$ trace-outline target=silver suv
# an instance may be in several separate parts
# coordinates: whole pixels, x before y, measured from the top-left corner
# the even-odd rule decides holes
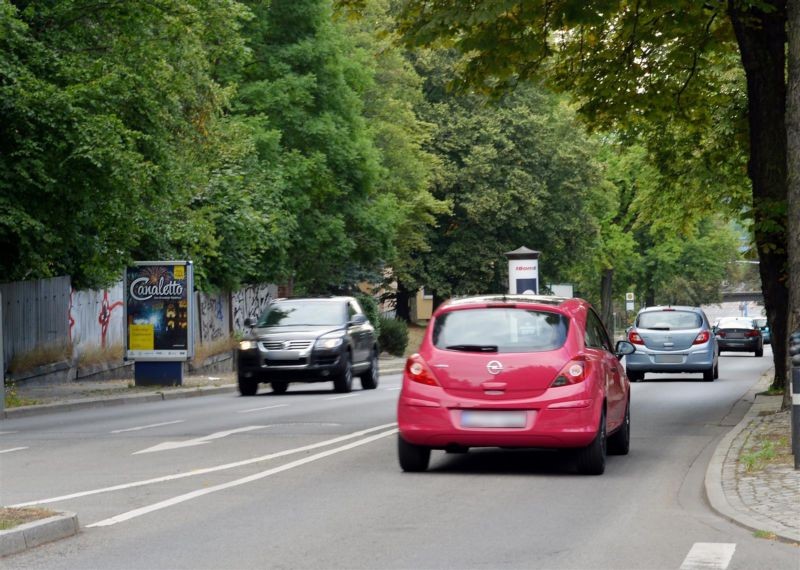
[[[705,313],[699,307],[677,306],[657,306],[643,309],[638,313],[633,326],[628,331],[628,340],[636,346],[636,353],[626,356],[626,373],[630,381],[642,381],[646,372],[672,373],[703,373],[703,381],[712,381],[718,377],[719,351],[716,338]]]
[[[270,383],[274,393],[285,393],[290,382],[317,382],[332,381],[336,392],[351,392],[353,375],[360,375],[362,389],[375,389],[378,384],[378,361],[379,351],[375,331],[356,299],[349,297],[279,299],[270,304],[257,321],[249,319],[244,324],[252,329],[239,344],[237,358],[239,392],[244,396],[256,395],[259,382]]]

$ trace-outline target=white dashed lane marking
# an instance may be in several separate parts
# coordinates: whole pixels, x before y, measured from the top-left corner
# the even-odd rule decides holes
[[[248,413],[265,410],[279,408],[284,407],[288,407],[288,404],[279,404],[277,405],[273,405],[269,406],[238,411],[238,413]]]
[[[737,544],[729,543],[695,543],[689,552],[679,570],[726,570],[731,561]]]
[[[147,425],[115,430],[114,430],[109,433],[115,434],[127,432],[137,431],[147,429],[180,423],[184,422],[184,420],[177,420],[173,421],[165,422],[160,423]]]
[[[360,395],[357,393],[355,394],[349,394],[341,396],[326,398],[326,400],[335,400],[355,397]]]
[[[15,447],[17,448],[12,448],[4,450],[0,450],[0,454],[8,453],[22,450],[29,449],[29,447]]]

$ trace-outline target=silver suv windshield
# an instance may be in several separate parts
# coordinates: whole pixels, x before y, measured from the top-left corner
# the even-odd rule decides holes
[[[481,308],[453,311],[442,314],[435,320],[432,339],[435,346],[441,349],[471,352],[498,352],[503,353],[548,351],[560,348],[565,342],[568,329],[568,320],[565,316],[552,312],[510,308]]]
[[[703,319],[698,313],[687,311],[666,310],[664,311],[653,311],[640,314],[637,321],[637,328],[660,330],[678,330],[697,329],[701,327],[703,323]]]
[[[345,321],[345,307],[342,303],[326,301],[302,300],[304,301],[284,301],[273,304],[259,319],[257,327],[287,326],[315,326],[342,325]]]

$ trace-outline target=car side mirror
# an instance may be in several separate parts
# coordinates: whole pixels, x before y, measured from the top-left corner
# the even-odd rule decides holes
[[[352,325],[361,325],[369,321],[365,314],[355,314],[350,321],[351,326]]]
[[[628,355],[633,354],[636,350],[635,346],[630,342],[625,340],[621,340],[616,343],[615,349],[615,353],[618,358]]]
[[[252,317],[249,317],[244,320],[244,326],[247,327],[251,328],[255,326],[256,322]]]

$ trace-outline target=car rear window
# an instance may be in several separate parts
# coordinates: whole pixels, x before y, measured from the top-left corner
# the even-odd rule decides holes
[[[568,330],[568,319],[563,315],[552,312],[513,308],[481,308],[454,311],[441,314],[435,321],[432,336],[434,345],[441,349],[471,352],[497,352],[504,353],[549,351],[560,348],[565,342]]]
[[[315,301],[299,301],[295,302],[282,302],[271,305],[265,313],[259,318],[258,327],[285,326],[295,326],[306,325],[315,326],[338,325],[343,323],[345,319],[345,308],[342,303]]]
[[[703,323],[702,317],[697,313],[686,311],[676,311],[653,311],[640,314],[637,321],[637,328],[661,330],[671,330],[694,329],[700,328]]]
[[[732,329],[736,328],[741,329],[754,329],[754,321],[749,319],[743,318],[721,318],[718,324],[718,328],[723,329]]]

